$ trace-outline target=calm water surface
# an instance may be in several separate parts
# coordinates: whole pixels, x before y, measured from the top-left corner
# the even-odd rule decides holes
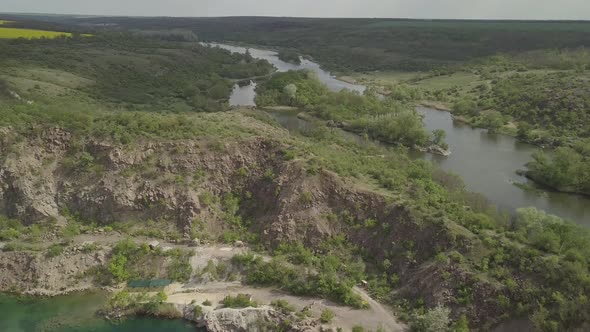
[[[519,169],[523,169],[525,164],[531,160],[531,156],[538,148],[504,135],[490,134],[486,130],[470,128],[470,126],[453,121],[450,113],[421,107],[416,110],[423,115],[426,130],[443,129],[447,134],[447,141],[453,153],[450,157],[445,157],[426,153],[412,152],[413,157],[426,159],[438,165],[443,169],[462,176],[468,190],[483,194],[500,208],[512,213],[518,208],[532,206],[586,226],[590,227],[590,198],[582,196],[558,193],[544,190],[525,190],[513,185],[517,182],[535,186],[534,183],[515,173]],[[305,59],[300,66],[281,61],[273,51],[248,48],[252,57],[269,60],[280,72],[295,69],[310,69],[316,72],[319,78],[333,91],[339,91],[345,88],[361,92],[365,90],[364,86],[351,84],[337,80],[318,65]],[[289,130],[309,130],[313,125],[297,117],[295,112],[270,112],[278,121]],[[254,105],[255,82],[248,86],[235,88],[231,100],[233,105]],[[211,44],[234,52],[245,53],[246,48],[220,44]]]
[[[531,155],[540,148],[521,142],[509,136],[488,133],[487,130],[473,128],[465,124],[453,120],[450,113],[419,107],[417,111],[424,115],[424,122],[427,130],[442,129],[448,134],[446,140],[452,152],[452,156],[446,157],[435,155],[414,153],[439,165],[446,170],[461,176],[469,190],[483,194],[501,208],[512,211],[518,208],[531,206],[590,227],[590,198],[584,196],[567,194],[548,191],[528,191],[515,186],[514,182],[524,183],[534,187],[535,183],[515,173],[517,169],[523,169],[525,164],[531,160]]]
[[[299,65],[285,62],[279,59],[276,52],[269,50],[255,49],[216,43],[202,43],[214,47],[219,47],[231,51],[231,52],[245,54],[248,50],[253,57],[259,59],[264,59],[271,63],[280,72],[285,72],[291,70],[299,70],[306,69],[315,72],[320,80],[331,90],[336,92],[345,89],[354,90],[363,93],[367,87],[360,85],[352,84],[338,80],[328,72],[323,70],[317,63],[302,58]],[[254,106],[255,90],[256,83],[252,82],[247,86],[243,86],[235,85],[230,101],[230,106]]]
[[[86,293],[50,298],[26,298],[22,299],[0,294],[0,331],[5,332],[196,332],[201,331],[188,322],[180,320],[163,320],[148,318],[132,318],[124,320],[117,324],[110,323],[98,317],[96,313],[107,300],[107,295],[103,293]]]

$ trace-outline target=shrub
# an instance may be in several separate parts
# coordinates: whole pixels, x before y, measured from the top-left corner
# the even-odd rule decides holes
[[[439,253],[435,256],[435,260],[440,263],[448,263],[448,258],[446,254],[442,252],[440,253]]]
[[[66,225],[62,231],[62,236],[67,239],[70,239],[80,234],[80,226],[73,222],[71,222]]]
[[[195,305],[195,307],[193,309],[194,318],[197,319],[203,316],[203,308],[199,305]]]
[[[127,258],[123,254],[119,253],[114,256],[110,261],[108,265],[108,270],[112,276],[115,280],[120,282],[125,281],[129,278],[129,273],[126,268]]]
[[[234,297],[230,296],[229,295],[224,298],[222,302],[224,308],[240,308],[253,307],[257,307],[257,303],[251,300],[250,296],[245,294],[239,294]]]
[[[47,257],[55,257],[60,255],[63,253],[64,249],[63,245],[59,244],[55,244],[51,246],[50,246],[47,253]]]
[[[326,324],[331,323],[335,315],[333,311],[329,309],[324,309],[321,314],[320,319],[321,322]]]
[[[95,243],[87,243],[83,245],[82,250],[83,253],[90,253],[95,251],[99,248],[98,247]]]
[[[452,262],[461,264],[464,263],[465,260],[463,255],[457,251],[453,251],[449,253],[449,258],[450,258]]]
[[[288,303],[288,301],[280,299],[272,302],[271,301],[271,305],[277,309],[284,314],[287,314],[295,311],[295,307],[292,305]]]
[[[459,318],[455,323],[453,327],[453,332],[469,332],[468,320],[465,314],[464,314],[459,317]]]
[[[11,228],[8,229],[0,231],[0,240],[7,241],[19,238],[20,237],[20,233],[17,229]]]
[[[446,308],[442,306],[437,306],[423,314],[415,315],[411,327],[413,332],[442,332],[449,331],[450,318],[449,317],[450,313],[450,309]]]
[[[309,204],[313,201],[312,200],[313,197],[311,192],[309,192],[305,191],[307,192],[302,192],[300,195],[300,202],[305,205]]]
[[[182,253],[182,252],[177,255],[173,256],[172,261],[168,267],[168,277],[172,280],[181,282],[185,282],[189,280],[192,273],[192,267],[190,263],[190,257],[188,253]]]
[[[206,300],[202,302],[202,305],[207,306],[212,306],[212,302],[210,300],[206,299]]]

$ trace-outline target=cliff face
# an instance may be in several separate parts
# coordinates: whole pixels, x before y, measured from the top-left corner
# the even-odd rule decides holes
[[[376,259],[381,259],[387,249],[403,248],[402,242],[410,239],[420,246],[414,259],[418,262],[434,255],[434,248],[427,243],[434,237],[442,250],[450,244],[443,224],[430,223],[418,224],[404,204],[390,203],[386,197],[371,191],[360,189],[352,182],[327,171],[309,172],[301,161],[285,159],[286,148],[272,139],[252,138],[238,140],[223,144],[200,140],[169,141],[147,140],[128,145],[116,144],[91,138],[82,143],[74,141],[68,132],[58,129],[48,129],[33,137],[23,137],[6,131],[2,137],[2,158],[0,166],[0,213],[22,220],[28,224],[61,219],[65,212],[103,224],[119,221],[149,219],[175,223],[179,229],[188,233],[195,219],[204,222],[207,233],[218,234],[231,225],[221,217],[222,211],[214,205],[229,194],[240,197],[239,214],[250,220],[249,228],[271,245],[284,241],[297,240],[313,246],[330,235],[344,233],[354,242],[368,249]],[[386,234],[371,227],[358,227],[368,219],[374,220],[379,225],[388,224]]]
[[[100,250],[91,254],[82,252],[74,247],[69,247],[62,255],[50,258],[41,254],[30,252],[6,252],[0,253],[0,269],[6,273],[0,273],[0,291],[23,293],[33,295],[54,295],[89,289],[93,287],[92,279],[84,276],[85,271],[105,263],[108,252],[104,250]]]
[[[188,237],[196,222],[210,238],[216,238],[233,226],[222,203],[228,195],[241,198],[235,213],[243,218],[249,231],[258,235],[264,245],[271,247],[283,241],[300,241],[313,248],[332,235],[341,235],[364,251],[377,264],[389,260],[389,273],[398,275],[403,285],[413,285],[402,290],[410,296],[423,297],[427,304],[448,303],[458,291],[454,285],[441,279],[442,268],[428,265],[437,252],[469,246],[467,238],[456,239],[444,221],[418,219],[405,202],[359,186],[352,179],[345,179],[325,170],[311,171],[304,161],[290,158],[287,146],[279,139],[255,137],[239,138],[217,142],[207,138],[180,140],[144,139],[126,145],[92,137],[81,141],[65,130],[53,128],[38,131],[35,135],[24,136],[5,128],[0,134],[0,213],[23,220],[27,224],[55,221],[64,224],[66,215],[107,225],[114,222],[151,220],[173,224]],[[37,256],[23,253],[3,253],[0,264],[22,273],[13,274],[24,282],[19,287],[27,288],[25,284],[43,282],[65,272],[57,269],[46,272]],[[73,271],[84,271],[93,265],[102,265],[101,257],[87,256],[78,260],[72,254]],[[470,315],[473,320],[485,319],[490,310],[472,310]],[[495,292],[494,287],[487,285],[481,289],[481,297]],[[19,285],[19,280],[9,280],[4,276],[0,285]],[[457,270],[450,273],[460,279],[461,271]],[[416,278],[432,281],[418,282]]]

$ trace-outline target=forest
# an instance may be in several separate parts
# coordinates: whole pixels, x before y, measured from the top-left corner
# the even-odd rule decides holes
[[[502,53],[515,53],[543,49],[574,48],[590,44],[590,24],[586,22],[501,21],[428,20],[380,19],[328,19],[255,17],[220,18],[66,18],[58,19],[71,24],[115,24],[118,28],[151,30],[166,29],[187,29],[195,32],[202,41],[236,41],[272,47],[283,47],[295,49],[301,54],[311,56],[332,72],[351,72],[399,70],[408,71],[420,71],[452,69],[468,61]]]

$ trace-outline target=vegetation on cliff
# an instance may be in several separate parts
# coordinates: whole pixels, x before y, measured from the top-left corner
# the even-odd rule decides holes
[[[530,316],[536,327],[548,331],[567,330],[590,322],[590,280],[590,236],[585,229],[533,209],[520,209],[513,218],[500,213],[481,196],[467,191],[460,180],[424,161],[409,159],[406,147],[382,148],[351,143],[326,125],[301,135],[289,135],[260,111],[213,112],[225,109],[218,99],[226,98],[231,77],[227,64],[244,69],[243,77],[268,65],[219,50],[162,41],[116,34],[85,40],[3,41],[0,56],[3,61],[1,89],[19,94],[21,100],[8,93],[0,93],[0,153],[2,212],[12,218],[0,218],[0,238],[10,244],[2,250],[32,251],[24,244],[39,244],[38,233],[49,233],[52,220],[60,218],[64,230],[57,237],[81,233],[80,223],[124,228],[117,223],[151,215],[157,221],[145,222],[146,234],[159,234],[153,224],[166,224],[176,228],[176,235],[191,238],[211,234],[210,241],[244,241],[278,256],[269,262],[245,255],[234,259],[244,267],[246,283],[279,286],[297,294],[316,294],[356,307],[366,306],[350,289],[362,279],[373,297],[396,305],[401,316],[415,323],[417,329],[444,325],[485,327],[515,316]],[[332,93],[303,71],[275,75],[260,86],[259,102],[264,105],[289,104],[375,138],[408,145],[425,144],[429,139],[418,116],[394,96],[381,101],[369,92],[365,97],[351,92]],[[126,241],[117,244],[94,276],[105,283],[167,275],[182,282],[192,275],[186,254],[176,251],[160,252]],[[63,255],[69,243],[65,242],[42,248],[49,259]],[[171,261],[165,272],[145,269],[145,262]],[[124,293],[113,299],[113,308],[134,308]],[[558,163],[536,158],[543,166],[531,170],[558,169]],[[485,113],[484,120],[497,125],[498,113]],[[566,160],[577,175],[580,162],[568,156]],[[539,109],[536,125],[541,125],[546,113]],[[574,125],[569,116],[563,117],[564,125]],[[72,61],[68,66],[57,60],[63,57]],[[50,73],[69,80],[57,82]],[[128,47],[141,48],[149,57]],[[108,77],[98,70],[105,64]],[[156,305],[162,300],[145,298]]]

